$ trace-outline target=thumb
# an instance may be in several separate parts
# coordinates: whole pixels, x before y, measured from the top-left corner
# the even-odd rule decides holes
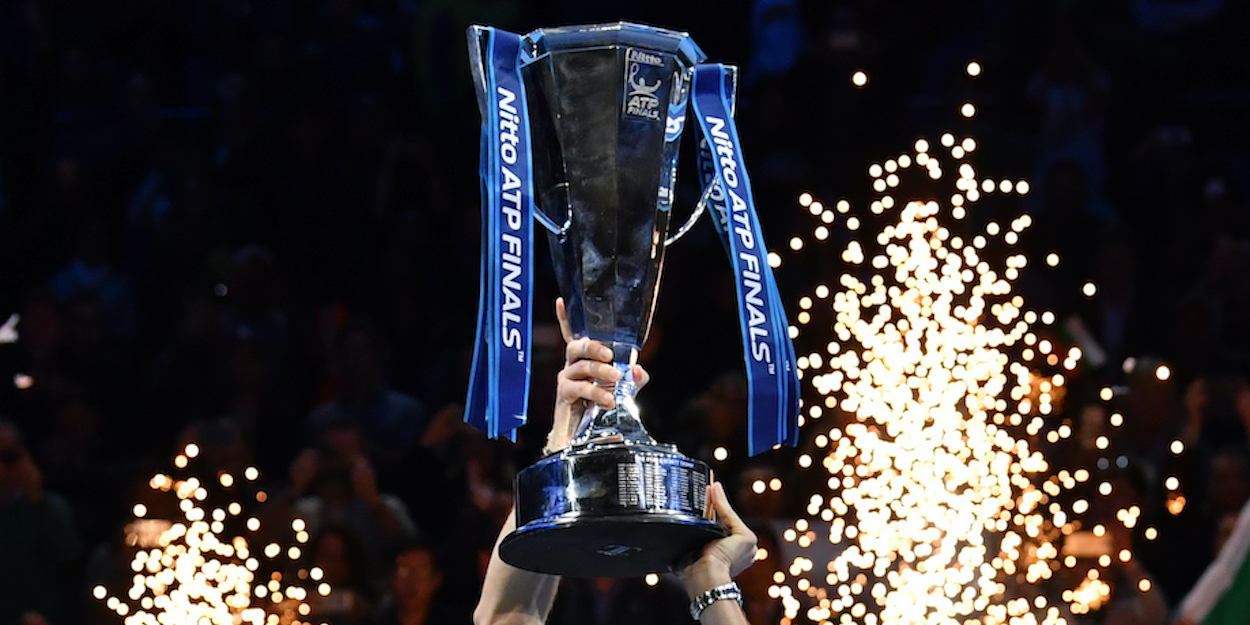
[[[730,504],[722,482],[716,482],[713,486],[711,493],[711,498],[713,507],[716,513],[720,518],[723,524],[730,533],[739,533],[747,527],[740,517]]]

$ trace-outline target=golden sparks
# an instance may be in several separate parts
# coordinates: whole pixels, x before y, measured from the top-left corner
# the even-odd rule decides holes
[[[783,605],[782,623],[861,624],[1060,625],[1105,604],[1111,591],[1100,572],[1113,562],[1131,559],[1128,549],[1096,553],[1097,564],[1062,551],[1067,537],[1083,529],[1081,516],[1091,508],[1088,498],[1060,497],[1092,479],[1086,468],[1054,474],[1040,448],[1073,436],[1071,424],[1050,422],[1065,391],[1065,371],[1076,371],[1084,355],[1080,347],[1055,344],[1054,312],[1032,310],[1013,286],[1031,262],[1018,243],[1034,221],[1027,213],[979,226],[966,219],[977,203],[995,195],[1009,206],[1031,191],[1027,181],[979,176],[970,156],[980,147],[974,138],[944,133],[934,143],[920,137],[911,151],[871,164],[867,169],[874,195],[865,212],[852,211],[848,199],[835,202],[846,235],[833,237],[827,229],[834,216],[812,192],[802,193],[798,204],[820,222],[793,252],[818,253],[828,241],[840,241],[845,272],[833,279],[821,276],[812,290],[798,298],[800,323],[790,330],[800,348],[799,369],[806,386],[804,412],[806,446],[796,460],[807,482],[824,484],[782,538],[802,553],[774,573],[770,595]],[[1057,598],[1046,594],[1057,572],[1087,566]],[[1136,505],[1120,510],[1116,519],[1127,528],[1135,528],[1142,510]],[[1098,480],[1092,495],[1108,497],[1114,486]],[[970,101],[959,108],[961,117],[974,118],[976,107]],[[1176,514],[1186,503],[1177,492],[1169,504]],[[899,191],[905,172],[915,179],[904,196]],[[769,485],[761,479],[750,486],[762,495]],[[973,61],[966,72],[977,77],[983,68]],[[1052,268],[1060,261],[1052,252],[1043,261]],[[1148,591],[1152,583],[1142,579],[1133,590]],[[1114,428],[1123,421],[1118,412],[1109,421]],[[1089,282],[1084,291],[1092,298],[1097,289]]]
[[[149,480],[150,489],[176,496],[182,519],[154,519],[147,505],[140,503],[132,507],[136,521],[127,526],[127,544],[134,550],[130,566],[134,574],[131,587],[122,596],[112,595],[104,585],[95,586],[91,594],[122,618],[125,625],[164,625],[170,623],[195,623],[201,625],[301,625],[311,609],[304,601],[310,593],[299,580],[309,578],[309,571],[300,569],[294,579],[284,578],[282,571],[296,569],[300,551],[295,545],[286,550],[287,561],[282,560],[281,548],[272,543],[264,554],[253,553],[245,534],[253,534],[261,527],[255,516],[246,521],[246,531],[230,535],[226,530],[227,517],[239,517],[244,510],[237,500],[222,508],[209,509],[207,485],[194,476],[176,477],[158,473]],[[190,442],[176,458],[175,466],[183,469],[201,452],[196,444]],[[226,489],[235,483],[232,476],[223,472],[216,479]],[[292,524],[306,542],[303,521],[297,520]],[[252,481],[260,474],[251,466],[243,474]],[[329,584],[321,583],[317,592],[324,596],[330,592]],[[320,569],[313,569],[312,580],[320,579]]]

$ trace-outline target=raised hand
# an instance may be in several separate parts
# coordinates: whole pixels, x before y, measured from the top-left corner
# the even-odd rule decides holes
[[[586,406],[592,403],[610,409],[616,407],[612,389],[622,376],[621,372],[614,367],[612,350],[602,343],[585,337],[575,338],[572,333],[563,300],[556,299],[556,310],[562,334],[566,343],[566,354],[565,367],[558,373],[556,400],[553,415],[553,427],[548,436],[547,450],[552,451],[565,447],[574,434]],[[636,386],[640,388],[649,380],[649,375],[640,365],[633,365],[632,372]]]
[[[757,537],[730,505],[722,483],[715,481],[708,489],[708,498],[712,508],[728,532],[727,536],[708,543],[695,561],[684,568],[683,572],[688,592],[692,598],[707,590],[729,582],[754,562],[757,551]]]

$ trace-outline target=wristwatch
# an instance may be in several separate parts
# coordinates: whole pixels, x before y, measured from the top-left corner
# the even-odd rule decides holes
[[[736,599],[741,608],[743,603],[741,588],[734,582],[730,582],[713,588],[704,592],[692,601],[690,607],[690,613],[693,620],[698,621],[703,611],[715,602],[720,600],[731,599]]]

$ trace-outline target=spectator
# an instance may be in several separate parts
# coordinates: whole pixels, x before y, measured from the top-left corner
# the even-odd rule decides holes
[[[379,606],[373,621],[374,625],[438,625],[468,622],[469,610],[458,610],[447,603],[443,590],[446,580],[442,565],[431,544],[418,540],[402,548],[395,557],[390,592]]]
[[[417,529],[403,503],[393,495],[379,492],[375,473],[367,457],[357,451],[347,453],[352,444],[346,443],[337,448],[309,449],[301,453],[292,464],[290,488],[284,496],[280,497],[268,514],[278,527],[288,527],[291,520],[297,518],[305,520],[310,533],[315,534],[324,528],[340,526],[354,532],[368,558],[373,562],[387,561],[402,542],[413,538]],[[355,436],[351,430],[339,431],[339,437],[349,439]]]
[[[334,398],[316,407],[308,419],[310,437],[317,440],[334,423],[350,423],[359,433],[360,441],[385,471],[391,469],[403,453],[418,440],[427,426],[428,415],[423,405],[415,398],[392,389],[387,380],[385,362],[386,345],[377,327],[370,321],[359,319],[349,323],[340,331],[334,354],[334,371],[338,374],[341,387]]]
[[[377,597],[374,565],[362,543],[362,536],[348,527],[332,525],[327,525],[320,528],[310,546],[312,565],[320,568],[323,573],[322,580],[330,585],[332,591],[328,596],[310,595],[308,601],[311,611],[311,620],[336,625],[364,625],[368,622],[369,616]]]
[[[1103,624],[1108,625],[1164,625],[1167,621],[1167,607],[1162,589],[1143,563],[1134,543],[1134,531],[1112,515],[1115,511],[1128,509],[1142,500],[1143,483],[1140,474],[1130,471],[1110,475],[1108,481],[1111,485],[1111,495],[1100,502],[1092,517],[1107,529],[1113,562],[1107,570],[1106,578],[1115,591],[1104,611]],[[1131,555],[1126,559],[1120,555],[1126,551]]]
[[[1103,197],[1106,164],[1103,144],[1109,95],[1112,86],[1108,72],[1080,39],[1075,24],[1065,23],[1057,26],[1047,58],[1031,77],[1028,86],[1028,95],[1039,107],[1041,117],[1039,171],[1047,171],[1055,163],[1068,160],[1083,173],[1082,187],[1073,191],[1080,193],[1079,204],[1073,207],[1106,221],[1114,221],[1118,218]]]
[[[131,282],[128,276],[117,271],[110,260],[107,225],[101,218],[92,218],[85,221],[82,227],[75,256],[53,276],[49,284],[50,291],[63,302],[82,294],[92,294],[100,303],[103,309],[106,327],[111,335],[117,337],[130,337],[137,329],[137,320]]]
[[[41,473],[31,457],[19,431],[11,422],[0,420],[0,589],[0,622],[13,623],[41,617],[52,623],[68,622],[66,590],[72,588],[70,567],[80,555],[81,546],[70,506],[62,497],[43,488]]]
[[[1236,515],[1250,498],[1250,453],[1242,446],[1220,450],[1210,459],[1209,480],[1207,487],[1206,513],[1212,523],[1212,527],[1216,527],[1221,519],[1228,515]]]

